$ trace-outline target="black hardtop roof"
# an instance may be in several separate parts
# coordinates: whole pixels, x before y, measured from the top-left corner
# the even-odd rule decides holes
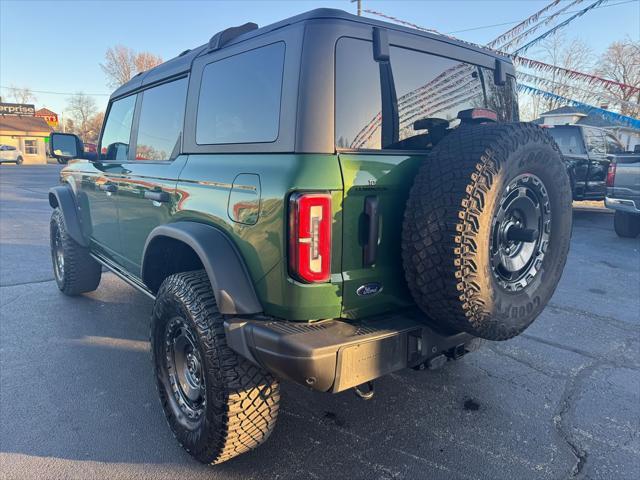
[[[333,19],[343,21],[349,21],[393,30],[447,42],[451,44],[498,58],[511,63],[510,59],[492,50],[473,45],[453,38],[366,17],[354,15],[339,9],[325,8],[318,8],[242,34],[225,44],[222,48],[245,41],[284,27],[302,22],[319,19]],[[129,93],[143,86],[155,83],[164,79],[172,77],[188,71],[194,59],[202,53],[208,51],[209,42],[196,48],[183,52],[178,56],[136,76],[113,92],[111,98],[119,97]]]

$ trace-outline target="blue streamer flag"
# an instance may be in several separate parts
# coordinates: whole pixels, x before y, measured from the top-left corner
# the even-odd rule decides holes
[[[609,0],[598,0],[581,10],[574,15],[565,20],[543,34],[537,37],[525,45],[517,49],[513,53],[515,56],[529,49],[530,47],[552,34],[559,29],[567,25],[575,19],[583,15],[590,10],[597,7],[602,4]]]
[[[612,122],[618,124],[628,126],[633,128],[640,129],[640,120],[596,107],[564,97],[520,83],[518,86],[518,90],[522,92],[537,95],[549,99],[559,100],[569,106],[572,106],[581,111],[582,113],[589,114],[595,113]]]

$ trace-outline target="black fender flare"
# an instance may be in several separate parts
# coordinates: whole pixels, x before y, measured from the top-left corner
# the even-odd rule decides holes
[[[170,238],[183,242],[192,248],[201,261],[208,275],[216,300],[219,311],[223,314],[230,315],[248,315],[262,312],[262,308],[255,292],[254,286],[247,268],[237,248],[225,233],[218,228],[206,224],[188,221],[179,221],[174,223],[159,226],[153,229],[147,238],[143,252],[142,273],[142,281],[148,273],[148,267],[145,263],[149,249],[154,240],[161,238]]]
[[[88,247],[88,241],[84,236],[74,193],[72,189],[69,185],[61,185],[50,188],[48,196],[51,208],[59,208],[62,213],[67,232],[75,242],[84,247]]]

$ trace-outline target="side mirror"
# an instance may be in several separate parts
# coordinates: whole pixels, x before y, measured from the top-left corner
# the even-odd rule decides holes
[[[55,158],[68,160],[74,158],[84,158],[84,148],[83,143],[78,136],[71,134],[54,132],[50,134],[49,143],[51,156]]]

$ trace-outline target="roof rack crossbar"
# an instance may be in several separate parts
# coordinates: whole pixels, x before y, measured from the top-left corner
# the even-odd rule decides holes
[[[258,25],[252,22],[248,22],[242,25],[228,28],[217,33],[209,40],[209,51],[211,51],[219,49],[237,37],[243,34],[257,29]]]

